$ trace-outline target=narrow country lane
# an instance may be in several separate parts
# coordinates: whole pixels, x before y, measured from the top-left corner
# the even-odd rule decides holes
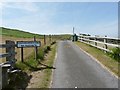
[[[70,41],[61,41],[58,43],[57,56],[55,63],[55,68],[56,68],[53,73],[52,88],[118,88],[118,79],[116,78],[112,75],[100,65],[94,60],[79,49],[75,44]]]

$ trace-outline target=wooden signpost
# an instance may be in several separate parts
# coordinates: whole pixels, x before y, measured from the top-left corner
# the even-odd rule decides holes
[[[38,41],[17,41],[17,47],[19,48],[23,47],[24,48],[33,47],[37,47],[41,46],[41,43]]]
[[[37,60],[38,50],[36,44],[37,46],[37,43],[33,45],[35,45],[35,60]],[[34,42],[36,42],[36,37],[34,35]],[[39,46],[40,46],[40,45],[39,44]]]
[[[41,46],[41,42],[40,41],[36,41],[34,37],[34,41],[17,41],[17,48],[21,48],[21,61],[24,62],[23,57],[23,52],[24,54],[23,49],[24,48],[35,47],[35,59],[37,59],[37,47],[40,47]]]

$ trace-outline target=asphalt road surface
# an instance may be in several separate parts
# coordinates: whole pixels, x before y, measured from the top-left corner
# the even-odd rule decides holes
[[[78,46],[77,46],[73,43],[70,41],[60,41],[58,44],[57,55],[56,62],[55,60],[55,65],[54,65],[56,69],[55,69],[53,73],[52,88],[118,88],[118,79],[112,75],[100,65],[94,60],[86,54],[80,50]]]

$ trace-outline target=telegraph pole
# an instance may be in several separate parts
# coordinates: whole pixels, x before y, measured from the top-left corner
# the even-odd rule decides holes
[[[74,26],[73,28],[73,32],[72,41],[74,41]]]
[[[73,28],[73,36],[74,34],[74,26]]]

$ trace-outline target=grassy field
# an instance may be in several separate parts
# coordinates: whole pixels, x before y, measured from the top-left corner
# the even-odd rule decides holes
[[[118,76],[120,77],[120,72],[119,74],[120,66],[119,68],[120,63],[119,63],[115,60],[112,58],[111,58],[105,53],[101,50],[98,49],[86,44],[79,42],[75,42],[79,47],[85,51],[90,54],[98,60],[104,65],[108,68]]]
[[[33,41],[33,37],[36,36],[36,40],[39,41],[41,41],[41,46],[45,45],[44,44],[44,42],[43,35],[40,35],[31,33],[18,30],[10,29],[6,28],[2,28],[1,26],[0,31],[0,36],[1,38],[0,43],[5,44],[6,39],[7,40],[11,40],[16,42],[17,41]],[[34,50],[34,48],[24,48],[24,59],[25,59],[31,55],[31,54]],[[21,55],[20,48],[15,48],[15,50],[17,53],[15,57],[16,57],[17,61],[20,61],[21,59]],[[6,52],[5,48],[0,48],[0,53],[6,53]],[[49,37],[46,37],[46,44],[47,46],[50,42]],[[5,59],[7,58],[0,58],[0,63],[7,61]]]
[[[6,44],[5,43],[6,40],[11,40],[16,42],[17,41],[31,41],[34,39],[32,38],[19,38],[7,36],[2,36],[2,41],[0,43]],[[29,57],[29,56],[34,50],[34,48],[24,48],[24,59],[28,57]],[[21,59],[21,49],[19,48],[15,48],[15,50],[17,53],[15,57],[17,60],[18,61],[22,60]],[[0,53],[5,53],[6,52],[5,48],[0,48]],[[44,39],[41,39],[37,38],[37,41],[41,41],[42,47],[44,45],[43,40]],[[5,60],[5,58],[0,58],[0,62],[4,62]],[[47,40],[47,42],[48,42],[48,41]]]
[[[28,32],[22,31],[23,30],[12,29],[1,27],[0,28],[0,35],[13,37],[20,38],[33,38],[35,35],[37,39],[38,38],[43,39],[43,35],[41,34],[36,34]],[[71,35],[69,34],[62,34],[60,35],[51,35],[51,38],[55,40],[59,40],[70,39],[71,37]],[[47,38],[49,38],[49,35],[46,35]]]
[[[33,37],[36,36],[37,40],[37,41],[41,41],[42,45],[43,43],[43,36],[38,34],[35,34],[23,31],[19,30],[12,29],[1,27],[0,28],[0,36],[1,38],[0,43],[6,44],[5,43],[6,40],[11,40],[16,42],[17,41],[29,41],[33,40]],[[34,48],[25,48],[24,51],[24,59],[27,57],[33,52]],[[21,57],[20,52],[20,48],[16,48],[15,51],[17,52],[16,57],[16,58],[19,62],[20,58],[20,55]],[[4,47],[4,49],[0,48],[0,53],[5,53],[6,51]],[[5,62],[5,58],[0,58],[0,63]]]
[[[43,38],[43,35],[35,34],[28,32],[23,31],[14,29],[10,29],[2,27],[0,27],[0,35],[7,36],[9,36],[19,38],[33,38],[35,36],[38,38]]]
[[[32,41],[34,36],[36,36],[36,40],[39,41],[41,41],[41,44],[43,47],[44,43],[43,35],[35,34],[19,30],[6,28],[2,27],[0,27],[0,36],[1,38],[0,43],[6,44],[5,43],[6,40],[11,40],[16,42],[17,41]],[[65,34],[61,35],[51,35],[51,39],[50,41],[50,36],[48,35],[46,35],[46,45],[50,44],[52,41],[62,40],[65,39],[69,39],[71,35],[67,34],[63,35]],[[34,48],[24,48],[24,59],[28,57],[29,57],[29,56],[34,50]],[[16,59],[19,61],[21,58],[20,52],[20,48],[17,48],[15,49],[17,53],[16,55]],[[6,51],[4,47],[4,49],[0,48],[0,53],[5,53]],[[5,62],[5,58],[0,58],[0,63]]]

